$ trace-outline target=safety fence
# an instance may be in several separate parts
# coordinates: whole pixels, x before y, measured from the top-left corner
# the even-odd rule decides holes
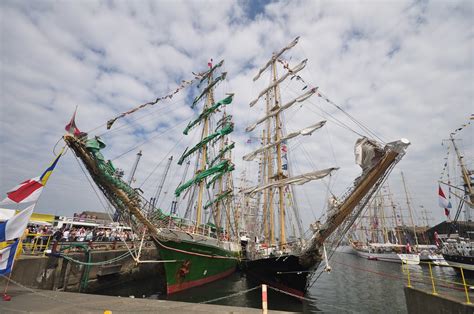
[[[139,244],[138,241],[83,241],[79,242],[75,241],[57,241],[53,239],[51,235],[35,234],[30,234],[22,241],[22,255],[33,256],[43,256],[52,251],[62,251],[67,247],[69,252],[79,251],[77,244],[78,245],[87,245],[90,250],[95,251],[122,250],[126,250],[138,248]],[[141,249],[154,247],[154,243],[150,241],[144,241]]]
[[[451,265],[448,267],[453,267],[461,276],[461,280],[456,282],[456,278],[450,280],[433,275],[433,266],[437,266],[431,262],[421,262],[420,264],[428,266],[429,272],[429,276],[418,272],[411,269],[409,265],[402,265],[402,272],[405,274],[406,278],[407,287],[412,288],[415,286],[420,289],[421,287],[430,289],[432,295],[448,296],[467,304],[471,304],[469,292],[474,288],[466,279],[465,275],[466,271],[463,267],[459,267]],[[462,297],[463,293],[464,291],[464,297]]]

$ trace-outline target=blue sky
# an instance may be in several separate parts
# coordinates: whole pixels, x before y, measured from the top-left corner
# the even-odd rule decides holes
[[[404,170],[414,207],[428,207],[437,222],[443,219],[442,211],[437,205],[437,180],[443,165],[445,151],[440,142],[456,128],[467,121],[472,112],[474,95],[473,36],[473,1],[257,1],[82,1],[1,1],[1,21],[0,168],[0,191],[2,195],[23,180],[39,175],[53,158],[52,149],[63,133],[75,107],[79,106],[76,122],[82,130],[102,135],[108,146],[103,154],[126,172],[132,167],[137,150],[142,149],[144,154],[137,173],[136,186],[141,186],[150,195],[154,193],[167,158],[172,154],[177,160],[184,148],[196,141],[196,134],[182,137],[182,131],[189,120],[196,117],[188,102],[196,91],[192,90],[117,122],[109,133],[105,128],[106,121],[120,113],[172,91],[183,79],[192,77],[191,72],[205,69],[208,59],[226,59],[224,69],[229,72],[227,80],[216,89],[216,98],[223,98],[228,91],[236,93],[235,102],[227,109],[236,122],[235,142],[236,177],[244,170],[251,174],[254,166],[244,164],[240,158],[255,147],[245,141],[259,133],[245,134],[244,128],[263,115],[263,105],[250,109],[247,104],[268,82],[267,77],[252,84],[252,78],[260,65],[267,61],[272,52],[284,46],[297,36],[301,37],[300,43],[285,56],[292,65],[308,57],[308,66],[301,72],[303,77],[387,142],[406,136],[412,143],[407,155],[394,171],[390,183],[398,203],[405,204],[399,171]],[[348,118],[321,100],[314,98],[305,106],[295,108],[286,115],[289,132],[325,119],[329,120],[324,129],[314,134],[309,142],[296,141],[291,147],[295,173],[333,166],[342,167],[330,182],[310,184],[299,192],[304,221],[308,222],[324,213],[327,183],[336,195],[340,195],[360,171],[353,161],[353,147],[358,135],[339,126],[338,120],[361,132]],[[44,191],[36,210],[67,216],[81,210],[104,210],[71,152],[61,160]],[[172,192],[180,179],[182,169],[173,165],[161,205],[169,208]],[[472,166],[473,134],[471,126],[459,134],[468,163]],[[289,99],[301,93],[301,84],[293,82],[282,86],[282,94]],[[147,145],[136,147],[145,140]]]

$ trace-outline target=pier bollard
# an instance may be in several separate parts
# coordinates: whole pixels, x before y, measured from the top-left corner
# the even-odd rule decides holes
[[[262,312],[263,314],[267,314],[268,312],[267,292],[267,286],[266,284],[262,284]]]
[[[460,269],[463,281],[465,291],[466,295],[466,300],[467,302],[465,303],[470,304],[471,304],[469,297],[469,294],[464,274],[463,269],[461,266]]]

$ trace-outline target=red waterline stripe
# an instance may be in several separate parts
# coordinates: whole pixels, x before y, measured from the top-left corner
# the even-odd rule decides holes
[[[182,250],[173,248],[166,246],[160,242],[161,241],[156,240],[159,244],[161,246],[166,249],[182,253],[190,255],[200,256],[210,258],[225,259],[229,259],[238,260],[238,258],[232,257],[227,257],[215,255],[211,255],[196,253]]]
[[[205,284],[225,277],[230,275],[235,271],[235,267],[222,273],[217,274],[209,277],[192,281],[184,282],[179,284],[169,285],[167,287],[167,294],[171,294],[174,293]]]
[[[249,271],[250,274],[251,272],[251,275],[257,278],[261,281],[269,285],[270,286],[280,289],[293,294],[297,295],[301,297],[304,297],[304,292],[293,288],[291,288],[280,283],[278,283],[268,280],[265,279],[254,272],[253,271]]]

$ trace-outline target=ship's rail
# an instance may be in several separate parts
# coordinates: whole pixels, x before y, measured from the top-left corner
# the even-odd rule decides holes
[[[426,290],[429,289],[432,295],[439,295],[446,296],[458,300],[467,304],[471,304],[470,293],[474,287],[474,282],[470,281],[465,275],[465,268],[452,265],[448,266],[454,268],[461,274],[461,281],[456,281],[439,278],[433,275],[433,267],[438,266],[431,262],[420,262],[420,264],[428,266],[429,271],[429,275],[421,274],[410,269],[410,265],[402,264],[402,271],[406,279],[407,287],[411,288],[415,287],[419,289],[422,287]]]

